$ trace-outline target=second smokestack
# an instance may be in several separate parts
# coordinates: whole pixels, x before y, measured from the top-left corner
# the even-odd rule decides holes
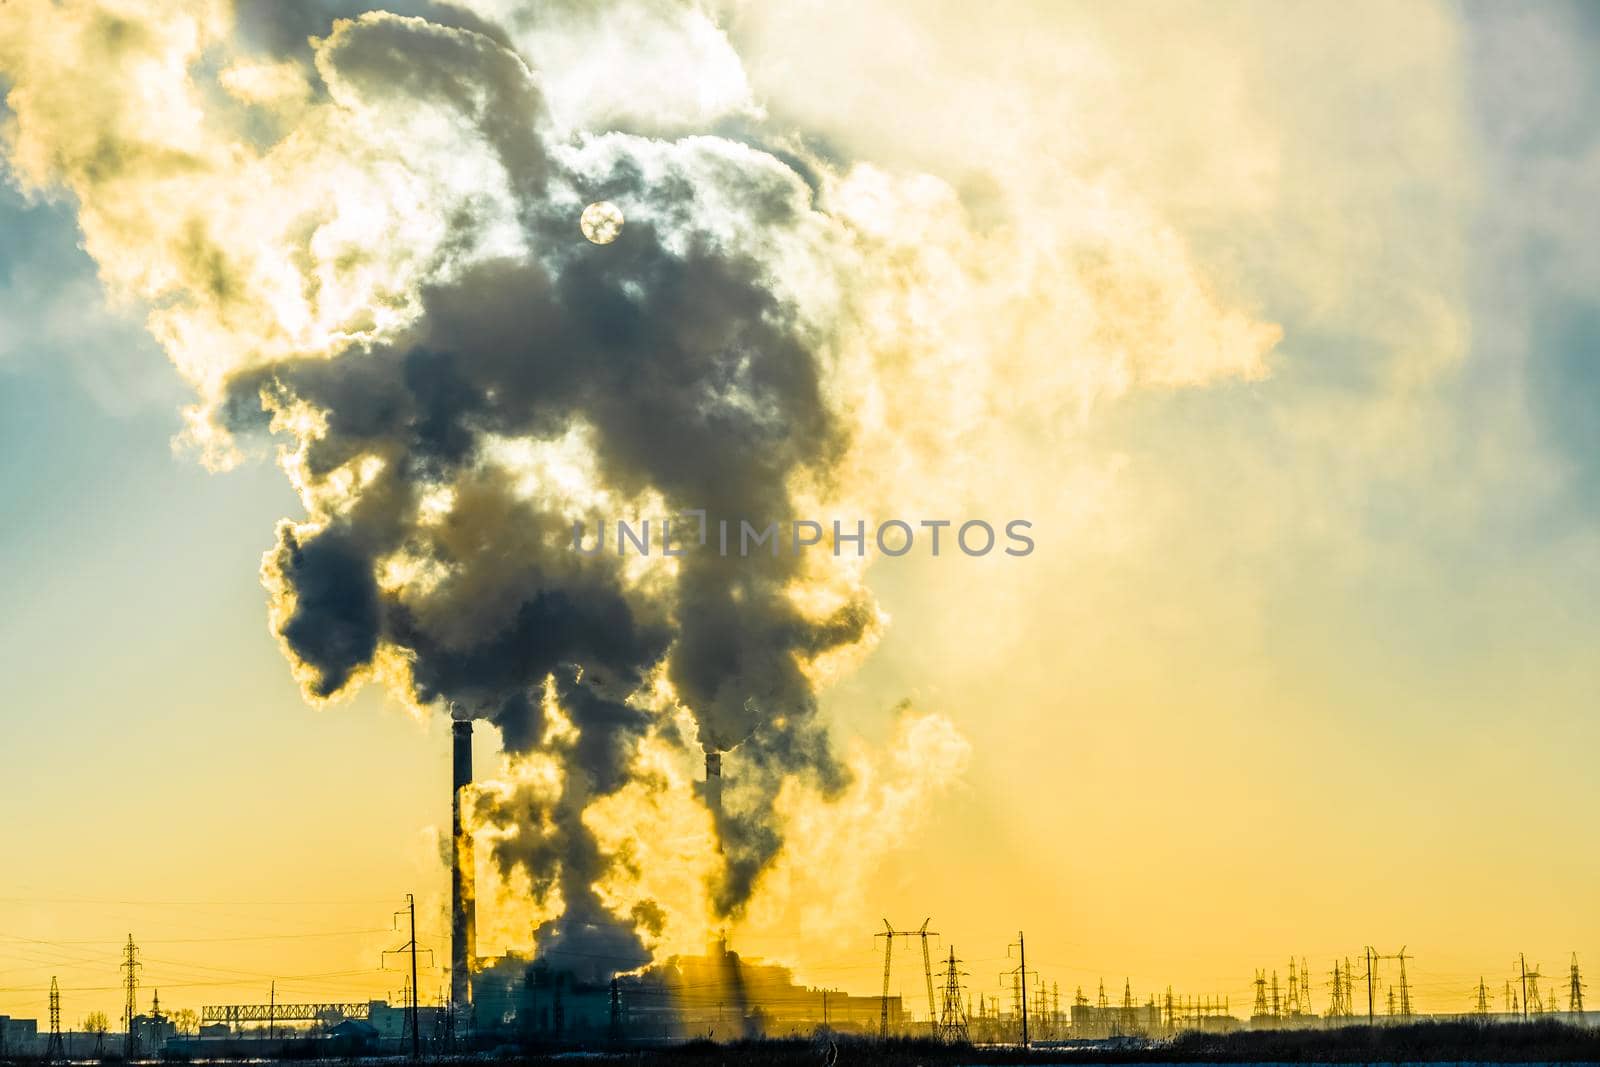
[[[464,833],[462,813],[462,790],[473,782],[471,719],[458,719],[452,722],[453,743],[451,945],[451,1001],[453,1010],[464,1015],[471,1005],[471,967],[475,960],[475,863],[471,835]]]

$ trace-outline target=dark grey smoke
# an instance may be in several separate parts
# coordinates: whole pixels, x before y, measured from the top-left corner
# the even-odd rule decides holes
[[[569,174],[544,140],[534,76],[492,39],[391,20],[352,31],[335,59],[362,91],[447,105],[495,147],[513,180],[533,257],[475,268],[424,293],[425,313],[401,342],[339,359],[281,363],[233,380],[228,410],[237,430],[260,423],[260,408],[304,404],[324,414],[328,429],[305,456],[312,475],[323,476],[358,458],[377,457],[383,468],[322,531],[303,537],[285,522],[267,568],[296,598],[280,633],[322,697],[340,692],[388,646],[410,657],[417,701],[449,704],[497,725],[510,752],[552,751],[564,761],[567,782],[554,801],[525,790],[486,813],[523,831],[495,850],[503,868],[524,870],[541,901],[559,887],[567,912],[539,932],[540,951],[626,970],[645,959],[636,929],[661,925],[650,908],[620,921],[600,906],[592,887],[610,863],[580,819],[585,806],[627,784],[630,760],[651,719],[625,700],[663,660],[673,687],[699,723],[702,745],[736,752],[718,828],[727,870],[714,895],[723,913],[737,913],[782,843],[771,805],[783,781],[801,774],[831,792],[846,782],[797,659],[860,640],[872,614],[859,603],[818,625],[803,618],[783,594],[797,564],[790,554],[733,559],[690,553],[671,592],[650,598],[625,582],[616,555],[587,557],[571,550],[572,516],[539,509],[480,459],[490,435],[555,440],[577,425],[591,428],[602,481],[626,496],[653,489],[674,509],[704,508],[712,519],[784,520],[794,513],[786,486],[797,471],[825,479],[846,443],[821,399],[818,345],[758,262],[722,246],[696,222],[695,190],[683,176],[647,183],[626,154],[603,176]],[[745,170],[718,167],[719,193],[746,227],[795,226],[800,179],[768,162]],[[554,207],[546,192],[555,186],[649,210],[633,213],[614,245],[583,242],[570,204]],[[398,551],[433,563],[438,582],[389,594],[379,586],[380,562]],[[551,746],[541,697],[548,678],[579,737]],[[454,509],[441,524],[420,522],[422,498],[443,486],[455,491]],[[476,220],[457,219],[464,239]]]

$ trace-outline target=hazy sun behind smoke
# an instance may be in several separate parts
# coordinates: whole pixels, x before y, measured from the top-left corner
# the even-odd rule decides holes
[[[580,218],[580,229],[586,239],[592,243],[602,245],[612,243],[620,234],[624,221],[622,213],[615,205],[607,201],[600,201],[587,205]]]
[[[523,885],[542,919],[541,943],[628,967],[697,924],[680,875],[688,870],[717,918],[741,915],[784,849],[783,812],[827,839],[830,804],[910,821],[916,812],[852,790],[871,762],[839,759],[817,703],[817,683],[861,657],[883,624],[855,561],[699,555],[641,568],[569,550],[571,520],[600,505],[703,509],[727,518],[886,513],[939,485],[957,503],[961,479],[925,466],[955,436],[975,452],[1018,381],[1030,381],[1039,411],[1069,410],[1141,383],[1179,385],[1260,372],[1276,332],[1217,304],[1164,231],[1135,208],[1084,200],[1098,258],[1063,257],[1076,240],[1044,227],[981,224],[941,178],[828,165],[779,137],[658,136],[755,116],[726,40],[697,6],[616,4],[617,19],[539,18],[532,7],[478,3],[524,51],[510,51],[492,26],[373,14],[337,22],[305,51],[292,31],[281,55],[250,55],[231,33],[227,6],[158,0],[135,7],[83,1],[0,6],[0,73],[12,82],[8,156],[29,188],[67,187],[78,200],[86,244],[113,292],[150,302],[150,327],[200,394],[191,435],[222,462],[235,435],[273,431],[307,516],[283,523],[263,569],[275,629],[310,700],[338,698],[375,676],[411,706],[455,705],[498,726],[511,762],[506,783],[484,786],[476,806],[507,884]],[[553,117],[540,83],[569,88],[596,51],[579,43],[623,25],[629,50],[661,42],[709,57],[717,92],[695,93],[693,64],[663,98],[625,61],[607,70],[622,86],[601,120],[563,88]],[[713,839],[691,795],[698,745],[729,749],[730,791]],[[581,483],[530,492],[512,458],[549,448]],[[631,816],[667,820],[692,854],[675,862],[624,830]],[[1070,373],[1047,372],[1040,339],[1065,332]],[[937,758],[914,788],[925,793],[960,770],[961,758]],[[1203,336],[1202,366],[1180,360],[1176,334]],[[946,756],[961,747],[952,727],[919,726]],[[654,100],[650,115],[631,113],[627,100]]]

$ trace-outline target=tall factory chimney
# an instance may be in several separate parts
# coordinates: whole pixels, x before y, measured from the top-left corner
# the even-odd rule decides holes
[[[475,960],[475,864],[471,836],[463,832],[462,805],[462,790],[472,782],[472,721],[458,718],[452,722],[453,744],[451,943],[451,1001],[454,1012],[465,1014],[471,1005],[471,968]]]
[[[720,815],[722,792],[721,763],[721,752],[707,748],[705,752],[705,769],[706,773],[705,792],[707,806],[714,816]]]

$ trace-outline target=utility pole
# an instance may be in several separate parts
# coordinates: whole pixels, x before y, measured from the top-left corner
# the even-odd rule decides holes
[[[269,1041],[275,1040],[275,979],[269,987],[269,1011],[268,1015],[269,1027]]]
[[[1366,961],[1366,973],[1365,977],[1367,985],[1369,1013],[1368,1011],[1369,1026],[1374,1024],[1375,1020],[1374,1001],[1374,964],[1376,957],[1375,949],[1368,945],[1365,949]]]
[[[1524,1021],[1528,1021],[1529,1011],[1528,983],[1530,976],[1526,966],[1525,954],[1519,952],[1519,959],[1521,990],[1521,1013]],[[1532,976],[1536,986],[1538,974],[1536,969]]]
[[[49,995],[49,1013],[50,1033],[44,1057],[47,1062],[55,1063],[65,1059],[60,1023],[60,995],[56,976],[52,976]]]
[[[416,937],[414,893],[406,893],[407,907],[394,913],[395,922],[403,913],[408,917],[409,941],[396,949],[387,951],[384,955],[395,954],[409,954],[410,970],[409,989],[405,998],[407,1015],[406,1024],[409,1030],[413,1060],[420,1060],[419,992],[418,979],[418,951],[427,951],[432,959],[431,950],[420,950]]]
[[[1025,944],[1022,932],[1019,930],[1019,940],[1007,946],[1007,957],[1011,956],[1012,949],[1017,949],[1019,957],[1019,967],[1007,972],[1003,972],[1001,976],[1002,985],[1007,975],[1014,978],[1014,991],[1020,1007],[1021,1043],[1025,1049],[1029,1046],[1027,994],[1027,977],[1029,972],[1026,967]],[[1100,999],[1104,1000],[1104,988],[1102,979]]]
[[[125,994],[125,1058],[130,1061],[134,1059],[137,1051],[137,1043],[134,1020],[137,1013],[136,1000],[136,992],[139,984],[137,971],[142,967],[137,958],[138,950],[130,933],[123,952],[123,961],[119,969],[125,971],[123,983]]]
[[[417,947],[415,925],[415,903],[413,894],[407,893],[409,917],[409,940],[411,971],[411,989],[410,1016],[412,1036],[412,1049],[413,1059],[420,1059],[420,1035],[418,1001],[418,976]]]
[[[880,1020],[880,1040],[888,1040],[888,1000],[890,987],[892,950],[895,934],[892,926],[887,919],[883,919],[886,933],[875,935],[885,937],[885,954],[882,985]]]

